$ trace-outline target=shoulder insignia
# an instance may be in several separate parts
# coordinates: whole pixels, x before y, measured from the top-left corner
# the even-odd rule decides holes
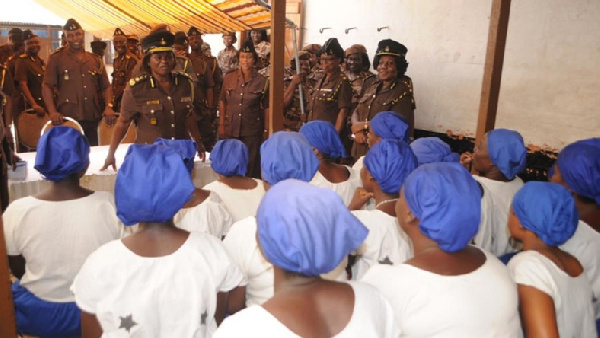
[[[24,54],[20,54],[19,57],[20,58],[27,58],[27,54],[23,53]]]
[[[142,75],[134,78],[131,78],[129,82],[130,87],[133,87],[138,84],[148,79],[149,77],[146,75]]]

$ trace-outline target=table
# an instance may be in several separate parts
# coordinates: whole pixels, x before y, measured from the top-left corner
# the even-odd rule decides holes
[[[91,190],[98,191],[106,191],[114,193],[114,186],[116,177],[116,173],[111,167],[105,171],[99,171],[103,165],[108,151],[108,146],[97,146],[90,148],[90,164],[85,176],[82,177],[80,181],[82,186]],[[20,198],[36,194],[45,189],[51,184],[49,181],[44,180],[40,173],[34,169],[35,159],[36,153],[21,153],[17,155],[23,160],[27,162],[27,176],[25,180],[9,180],[9,194],[10,202]],[[218,175],[210,168],[209,153],[206,153],[206,162],[201,162],[196,156],[194,169],[192,173],[192,179],[196,187],[201,187],[217,179]],[[115,153],[115,157],[117,164],[117,169],[121,165],[130,144],[121,144]]]

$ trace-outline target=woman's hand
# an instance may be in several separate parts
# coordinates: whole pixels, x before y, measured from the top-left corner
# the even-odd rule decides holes
[[[205,162],[206,158],[206,151],[202,143],[201,142],[197,142],[197,150],[198,156],[202,162]]]
[[[373,197],[373,193],[369,192],[365,189],[361,187],[360,187],[355,190],[355,193],[348,207],[349,210],[359,210]]]
[[[363,132],[359,132],[354,134],[355,138],[354,137],[354,142],[360,144],[366,144],[367,142],[367,140],[365,135]]]
[[[461,154],[459,163],[464,166],[467,170],[470,170],[471,168],[473,158],[473,154],[468,152],[464,152],[466,153]]]

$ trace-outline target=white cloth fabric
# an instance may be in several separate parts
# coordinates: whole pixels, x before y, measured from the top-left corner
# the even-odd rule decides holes
[[[258,305],[262,304],[273,296],[274,273],[272,264],[266,260],[262,254],[256,239],[257,223],[255,217],[248,217],[233,224],[223,243],[233,261],[234,261],[241,270],[247,282],[246,289],[246,306]],[[331,272],[323,277],[332,280],[342,281],[347,280],[347,275],[345,269],[347,258]]]
[[[360,178],[360,173],[357,174],[352,168],[346,166],[349,176],[347,180],[343,182],[337,183],[333,183],[329,181],[318,171],[316,173],[310,183],[311,184],[320,188],[327,188],[332,190],[336,192],[342,199],[345,205],[348,206],[351,202],[357,188],[362,186],[362,182]]]
[[[548,258],[533,249],[516,254],[508,263],[508,268],[513,278],[517,284],[531,286],[553,298],[558,327],[559,337],[596,337],[596,332],[592,301],[592,293],[590,285],[584,273],[576,277],[572,277],[558,267]]]
[[[494,237],[496,229],[502,228],[497,224],[498,220],[495,216],[495,206],[489,189],[482,185],[483,195],[481,201],[481,218],[478,231],[472,240],[473,244],[490,252],[493,254],[498,256],[498,252],[496,252],[494,245]]]
[[[40,298],[52,302],[71,302],[75,299],[69,288],[78,271],[92,252],[104,244],[121,237],[125,230],[118,220],[112,194],[105,192],[95,192],[90,195],[82,198],[64,201],[45,201],[30,196],[11,202],[3,216],[4,231],[8,255],[22,255],[26,261],[25,272],[21,280],[21,285]]]
[[[102,337],[211,337],[217,326],[214,318],[218,292],[226,292],[244,283],[242,274],[229,258],[220,241],[212,236],[202,233],[191,233],[183,245],[170,255],[159,257],[141,257],[131,251],[119,240],[111,242],[101,247],[90,256],[75,279],[72,287],[77,305],[84,311],[96,315],[104,333]]]
[[[492,232],[492,248],[491,252],[498,257],[508,253],[515,252],[517,249],[512,247],[509,242],[510,235],[507,224],[508,220],[508,216],[514,195],[522,187],[524,183],[519,177],[515,177],[512,181],[507,182],[497,181],[475,175],[473,177],[490,192],[492,199],[493,206],[491,209],[492,215],[490,216],[493,220],[490,222],[495,229]]]
[[[357,174],[360,176],[360,172],[362,169],[364,165],[364,157],[366,156],[361,156],[354,164],[352,167],[352,168],[355,172]]]
[[[333,337],[382,337],[397,338],[399,333],[397,325],[395,321],[393,311],[388,301],[374,288],[368,285],[357,282],[350,282],[355,295],[353,313],[345,328]],[[280,322],[269,312],[260,306],[252,306],[224,320],[214,336],[216,338],[239,337],[300,337]]]
[[[577,258],[580,263],[584,268],[585,275],[590,283],[594,297],[594,306],[596,318],[600,318],[600,234],[583,221],[579,221],[576,231],[572,237],[559,247]]]
[[[256,216],[256,213],[261,200],[265,193],[264,182],[257,179],[253,179],[258,183],[255,188],[246,190],[242,189],[234,189],[219,181],[214,181],[203,187],[203,189],[215,192],[220,198],[231,214],[233,218],[234,223],[250,216]]]
[[[370,267],[379,264],[400,264],[413,257],[413,255],[411,243],[407,235],[400,228],[395,217],[379,210],[358,210],[352,212],[367,228],[369,232],[364,242],[356,251],[357,259],[352,270],[352,279],[361,279],[364,274],[368,271]]]
[[[512,280],[506,267],[493,255],[482,250],[486,256],[486,262],[476,270],[467,274],[452,276],[440,275],[423,270],[408,264],[403,264],[394,266],[380,265],[372,267],[364,277],[363,281],[375,286],[390,300],[403,337],[518,337],[521,330],[518,309],[518,296],[516,286]]]
[[[212,191],[209,196],[201,203],[194,207],[181,209],[174,217],[174,222],[177,227],[192,232],[201,232],[209,234],[221,239],[226,235],[233,223],[233,219],[229,211],[222,202],[219,196]]]

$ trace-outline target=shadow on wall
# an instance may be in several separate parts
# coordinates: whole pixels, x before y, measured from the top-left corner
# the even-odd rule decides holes
[[[527,164],[526,170],[517,176],[522,178],[525,182],[530,181],[548,181],[548,171],[557,159],[557,153],[553,150],[546,150],[536,146],[528,145]],[[457,135],[449,131],[446,133],[441,133],[424,130],[415,129],[414,135],[415,139],[423,137],[438,137],[448,144],[454,152],[461,154],[465,152],[472,152],[474,147],[474,138],[470,137],[466,137],[461,134]]]

